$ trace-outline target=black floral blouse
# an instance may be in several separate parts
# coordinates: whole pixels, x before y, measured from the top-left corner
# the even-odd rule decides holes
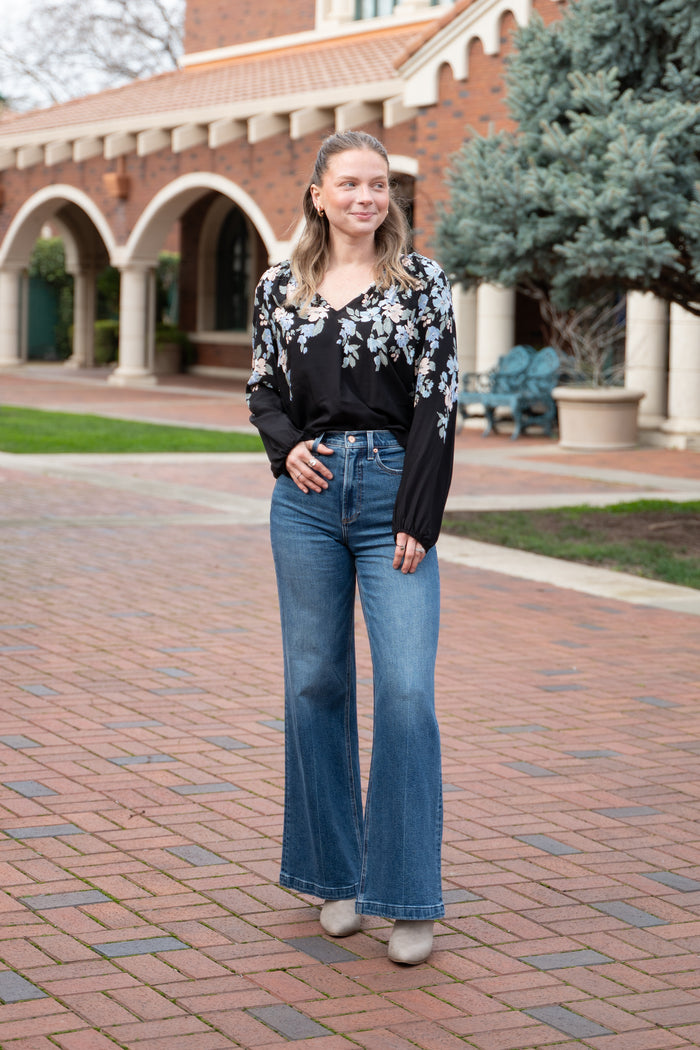
[[[419,280],[418,288],[405,290],[395,285],[383,290],[373,286],[336,311],[317,293],[303,315],[287,301],[287,291],[295,286],[288,261],[266,271],[257,287],[254,306],[253,369],[246,392],[252,423],[259,429],[275,478],[286,472],[285,459],[295,443],[332,431],[389,429],[406,450],[402,479],[394,509],[393,530],[414,536],[426,549],[436,543],[451,478],[458,385],[455,329],[449,283],[437,263],[415,253],[404,258],[407,270]]]

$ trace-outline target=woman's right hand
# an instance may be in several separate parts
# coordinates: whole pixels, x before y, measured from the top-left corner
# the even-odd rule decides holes
[[[313,440],[307,440],[299,443],[291,450],[286,459],[285,464],[289,475],[302,492],[320,492],[328,487],[328,482],[333,476],[330,470],[318,459],[317,455],[333,455],[333,450],[322,443],[318,447],[316,455],[312,451]]]

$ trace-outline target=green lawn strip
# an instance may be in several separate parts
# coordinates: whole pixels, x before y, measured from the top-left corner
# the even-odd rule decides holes
[[[700,501],[677,502],[656,500],[641,500],[600,508],[586,505],[554,509],[475,512],[448,512],[443,523],[443,531],[480,541],[524,550],[552,557],[609,568],[671,583],[700,589]],[[684,534],[679,537],[665,527],[672,520],[682,526]],[[642,519],[659,523],[648,529],[649,539],[643,535]],[[688,542],[688,531],[693,529],[696,538]]]
[[[170,452],[256,452],[264,450],[258,435],[115,419],[96,416],[0,405],[0,450],[13,453],[121,453],[126,452],[147,453]]]

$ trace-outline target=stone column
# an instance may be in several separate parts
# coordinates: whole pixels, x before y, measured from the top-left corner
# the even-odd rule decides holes
[[[476,370],[480,372],[486,371],[493,367],[501,355],[506,353],[513,347],[515,340],[515,313],[516,295],[515,290],[488,284],[483,284],[478,287],[477,298],[476,333]]]
[[[24,327],[23,316],[23,267],[3,268],[0,272],[0,367],[18,366],[23,358],[23,331]]]
[[[29,308],[30,278],[27,270],[23,269],[21,274],[20,295],[20,358],[23,363],[27,361],[29,356]]]
[[[666,302],[651,294],[631,293],[627,297],[626,347],[625,352],[625,386],[632,389],[643,391],[645,396],[640,406],[640,425],[648,428],[659,427],[667,417],[669,308]]]
[[[700,433],[700,318],[691,314],[676,304],[672,304],[670,313],[668,418],[661,428],[667,433],[681,435],[692,435]]]
[[[94,270],[81,270],[73,272],[74,280],[73,340],[71,357],[65,361],[65,366],[72,368],[91,368],[94,364],[94,328],[96,308],[96,274]]]
[[[118,367],[109,377],[109,382],[121,385],[155,385],[156,379],[153,373],[154,341],[153,279],[154,271],[151,266],[128,266],[121,269],[119,347]]]
[[[476,288],[465,289],[462,284],[457,284],[452,287],[452,294],[455,318],[459,367],[460,375],[470,371],[474,371],[476,367],[476,331],[477,299]]]

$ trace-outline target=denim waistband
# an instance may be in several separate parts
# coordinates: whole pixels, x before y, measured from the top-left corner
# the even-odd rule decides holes
[[[380,447],[401,445],[396,436],[389,430],[356,430],[327,432],[315,438],[311,453],[316,453],[321,442],[329,447],[360,451],[369,450]]]

